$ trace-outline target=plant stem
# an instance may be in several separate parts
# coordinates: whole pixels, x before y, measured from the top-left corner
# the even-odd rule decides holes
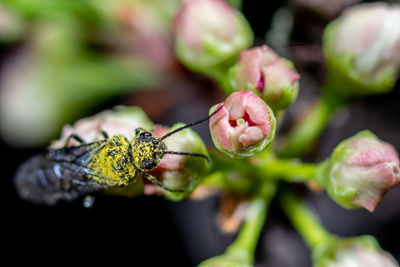
[[[277,180],[279,179],[288,182],[301,182],[314,181],[320,184],[316,177],[321,164],[322,163],[305,163],[295,159],[285,159],[277,158],[267,150],[254,157],[254,160],[242,160],[223,157],[219,157],[215,154],[211,152],[211,157],[214,164],[209,176],[214,178],[210,181],[215,181],[214,184],[223,184],[226,179],[222,179],[223,173],[230,172],[241,172],[245,175],[254,174],[262,180],[270,179]],[[216,173],[220,173],[218,177],[214,175]],[[216,180],[213,176],[219,178]]]
[[[279,202],[284,211],[294,226],[301,235],[311,250],[321,243],[329,242],[334,236],[329,233],[318,220],[314,214],[302,203],[302,200],[289,191],[285,189],[282,193],[279,198]]]
[[[305,117],[300,120],[291,130],[281,145],[279,151],[279,156],[284,157],[297,157],[301,156],[309,150],[313,144],[321,134],[336,111],[338,109],[350,101],[351,101],[350,97],[341,95],[336,93],[338,84],[331,80],[327,80],[322,89],[322,96],[312,108]]]
[[[331,117],[336,109],[332,107],[325,101],[322,99],[315,104],[310,112],[298,123],[294,127],[289,133],[284,142],[282,147],[279,152],[279,155],[283,157],[296,157],[300,156],[306,152],[312,145],[322,132],[328,123]]]
[[[269,178],[278,179],[284,180],[288,182],[300,182],[315,181],[318,164],[304,163],[297,160],[281,159],[274,159],[256,167],[259,174],[265,176]]]
[[[226,249],[225,255],[231,255],[240,258],[249,264],[253,264],[254,260],[254,255],[258,240],[263,228],[268,212],[268,208],[270,203],[276,192],[277,184],[274,182],[267,181],[269,182],[264,182],[260,189],[261,192],[251,201],[247,214],[246,218],[235,241]]]

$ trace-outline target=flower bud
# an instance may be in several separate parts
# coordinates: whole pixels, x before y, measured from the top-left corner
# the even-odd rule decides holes
[[[353,238],[337,239],[327,244],[320,244],[313,252],[313,261],[315,267],[341,267],[345,266],[364,267],[397,267],[399,266],[395,259],[387,252],[381,249],[375,238],[371,236],[362,236]]]
[[[233,89],[237,91],[244,90],[252,90],[257,93],[274,109],[281,109],[285,108],[293,102],[297,96],[299,85],[298,81],[300,76],[294,69],[293,64],[289,61],[280,57],[271,49],[265,45],[263,46],[254,48],[241,52],[240,54],[238,63],[230,69],[229,74],[230,83]]]
[[[115,10],[112,15],[120,26],[123,31],[122,33],[127,42],[124,46],[124,50],[128,52],[143,64],[148,64],[153,70],[158,71],[157,75],[170,75],[163,72],[171,71],[176,67],[177,63],[171,43],[170,28],[172,21],[172,17],[179,5],[179,2],[174,0],[165,0],[163,1],[107,1],[112,7],[106,7],[106,10]]]
[[[156,168],[149,173],[155,176],[165,188],[173,190],[183,190],[183,192],[177,192],[165,190],[160,190],[160,188],[152,184],[145,184],[145,194],[149,195],[162,192],[167,199],[178,201],[191,194],[194,190],[201,182],[205,174],[209,168],[209,164],[206,158],[195,156],[189,156],[166,154],[162,159]],[[208,152],[204,143],[198,134],[191,129],[188,128],[172,135],[164,140],[169,152],[170,151],[202,154],[208,157]],[[153,135],[159,138],[163,136],[167,133],[184,125],[179,123],[174,125],[169,129],[165,127],[157,126],[153,132]]]
[[[114,108],[115,109],[103,111],[91,117],[78,120],[73,126],[67,125],[63,127],[61,138],[51,144],[51,148],[55,149],[63,147],[64,145],[71,146],[80,144],[76,140],[72,139],[66,144],[67,139],[71,134],[75,134],[82,138],[87,143],[98,141],[104,139],[102,132],[103,130],[110,137],[116,134],[121,134],[131,140],[135,135],[135,129],[140,127],[149,130],[153,128],[153,124],[141,108],[137,107],[118,106]]]
[[[386,192],[400,182],[400,166],[399,157],[393,146],[380,140],[372,133],[368,131],[363,131],[348,139],[343,141],[336,147],[331,156],[321,167],[322,169],[318,176],[321,183],[325,188],[332,199],[345,208],[356,208],[363,207],[371,212],[373,211],[382,199]]]
[[[175,47],[176,53],[181,62],[189,68],[204,74],[208,74],[212,76],[214,72],[220,72],[227,69],[235,60],[240,51],[250,46],[253,40],[253,34],[249,25],[244,16],[223,0],[190,0],[183,3],[177,13],[173,23],[173,31],[175,39]]]
[[[337,84],[334,89],[345,95],[362,95],[374,93],[380,93],[390,91],[394,85],[397,78],[400,67],[400,55],[398,52],[400,48],[400,5],[389,5],[385,3],[372,3],[355,6],[346,10],[341,17],[330,23],[325,30],[323,39],[324,51],[331,80]]]
[[[215,146],[221,151],[232,157],[251,156],[264,150],[273,139],[275,134],[275,129],[276,121],[273,113],[265,102],[251,91],[239,91],[231,94],[224,102],[214,106],[210,110],[210,114],[223,105],[223,106],[215,115],[210,118],[210,132]]]

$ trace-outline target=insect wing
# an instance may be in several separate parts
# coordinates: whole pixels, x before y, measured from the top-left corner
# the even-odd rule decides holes
[[[71,201],[80,196],[111,187],[110,183],[106,184],[98,181],[107,181],[108,177],[100,177],[94,181],[93,176],[99,175],[95,171],[87,167],[87,165],[93,153],[96,153],[96,146],[92,145],[87,145],[83,146],[51,150],[46,154],[35,156],[20,165],[14,178],[14,183],[20,197],[31,202],[38,204],[53,205],[60,201]]]

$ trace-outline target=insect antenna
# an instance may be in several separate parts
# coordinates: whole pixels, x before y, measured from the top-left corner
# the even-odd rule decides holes
[[[186,156],[194,156],[201,157],[207,160],[208,163],[210,163],[210,160],[206,155],[198,153],[183,152],[169,151],[164,152],[167,154],[181,155]]]
[[[199,124],[207,120],[217,113],[223,106],[222,104],[220,107],[216,109],[213,113],[202,119],[185,125],[174,130],[166,134],[159,139],[162,140],[163,140],[172,135],[187,128],[189,128]]]

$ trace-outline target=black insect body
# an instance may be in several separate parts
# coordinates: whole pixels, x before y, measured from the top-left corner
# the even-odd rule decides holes
[[[87,169],[81,165],[81,158],[89,157],[91,153],[90,149],[88,145],[77,147],[72,147],[67,149],[51,150],[48,153],[35,156],[20,165],[14,178],[14,183],[20,197],[37,204],[42,204],[53,205],[61,200],[70,201],[82,195],[88,194],[92,192],[107,188],[107,186],[89,178]],[[75,158],[73,154],[79,154],[82,155]],[[65,154],[66,151],[71,154]]]
[[[208,157],[202,154],[182,152],[168,151],[167,147],[163,140],[175,133],[205,121],[219,111],[218,109],[206,118],[183,126],[157,139],[149,131],[139,128],[135,130],[135,136],[131,142],[125,137],[121,135],[115,135],[110,138],[104,133],[106,139],[86,144],[79,136],[71,135],[67,140],[74,137],[81,145],[48,150],[45,154],[37,155],[20,165],[14,178],[15,186],[20,197],[37,204],[53,205],[60,201],[72,201],[78,197],[115,186],[124,186],[129,184],[138,172],[151,182],[169,191],[184,191],[180,189],[172,190],[163,186],[155,177],[147,173],[155,168],[166,154],[171,154],[202,157],[208,161]]]

